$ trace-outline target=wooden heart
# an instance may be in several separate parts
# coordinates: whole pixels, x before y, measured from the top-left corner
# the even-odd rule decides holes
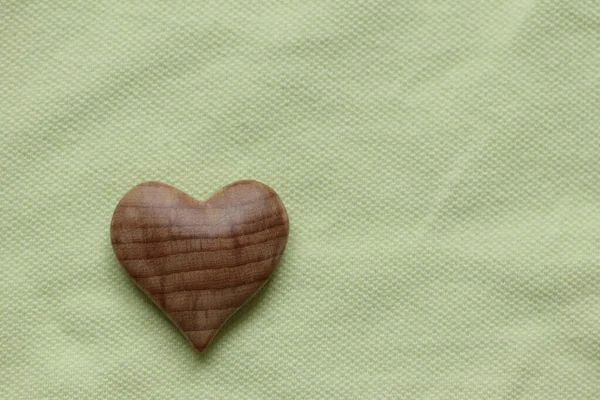
[[[284,205],[272,189],[258,181],[238,181],[218,190],[208,201],[199,201],[171,186],[160,182],[146,182],[136,186],[126,193],[115,209],[111,224],[111,241],[118,260],[133,280],[171,319],[199,352],[204,350],[227,319],[261,288],[277,265],[286,245],[289,227],[288,218]]]

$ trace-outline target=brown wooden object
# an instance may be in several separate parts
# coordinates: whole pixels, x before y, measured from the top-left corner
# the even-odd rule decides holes
[[[171,186],[160,182],[146,182],[136,186],[126,193],[115,209],[111,224],[111,242],[117,258],[131,278],[171,319],[199,352],[204,350],[227,319],[261,288],[276,267],[285,248],[289,229],[288,217],[284,205],[272,189],[258,181],[238,181],[221,189],[206,201],[199,201]]]

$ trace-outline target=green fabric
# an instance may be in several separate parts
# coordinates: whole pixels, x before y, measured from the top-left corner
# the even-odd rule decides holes
[[[600,3],[591,0],[431,1],[314,1],[82,2],[3,1],[0,10],[0,399],[68,398],[241,398],[600,399]],[[109,221],[120,196],[142,180],[161,180],[202,199],[233,180],[255,178],[275,188],[288,208],[291,226],[288,248],[277,271],[258,297],[229,321],[206,353],[197,354],[161,312],[130,282],[114,258],[109,239]]]

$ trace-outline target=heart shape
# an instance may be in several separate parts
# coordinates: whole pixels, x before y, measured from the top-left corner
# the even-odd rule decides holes
[[[172,186],[158,182],[144,182],[134,187],[121,199],[114,212],[111,224],[111,242],[117,258],[131,278],[169,317],[198,351],[204,351],[225,321],[264,285],[277,265],[286,245],[289,228],[288,218],[284,205],[274,190],[258,181],[236,181],[221,189],[206,201],[199,201]]]

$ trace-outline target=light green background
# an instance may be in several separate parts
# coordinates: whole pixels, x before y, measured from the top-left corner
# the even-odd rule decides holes
[[[593,0],[513,1],[192,1],[80,2],[44,0],[0,3],[0,398],[181,398],[600,399],[600,2]],[[134,287],[117,264],[110,247],[109,222],[116,203],[129,188],[144,180],[163,180],[201,199],[227,183],[244,178],[258,179],[276,189],[287,206],[291,223],[290,240],[281,265],[261,294],[227,324],[206,353],[197,355],[165,317]]]

